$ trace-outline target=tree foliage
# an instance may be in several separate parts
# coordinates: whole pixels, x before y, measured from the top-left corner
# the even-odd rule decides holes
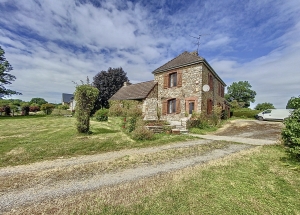
[[[241,81],[237,82],[233,82],[230,86],[227,87],[227,93],[225,96],[226,99],[230,102],[234,100],[236,100],[242,108],[251,106],[250,105],[250,102],[255,102],[255,100],[256,92],[253,90],[251,90],[251,84],[247,81]]]
[[[41,98],[32,98],[29,103],[32,104],[38,104],[40,106],[44,104],[48,103],[45,99]]]
[[[45,114],[50,115],[55,107],[56,106],[50,103],[45,103],[47,104],[42,104],[41,107],[41,109]]]
[[[297,97],[291,97],[291,100],[290,98],[286,106],[287,109],[299,109],[300,107],[300,94],[297,99]]]
[[[261,110],[261,111],[269,109],[275,109],[274,105],[272,103],[264,102],[265,103],[260,103],[256,105],[255,110]]]
[[[89,132],[90,124],[90,117],[91,111],[94,107],[94,104],[99,94],[99,90],[96,88],[92,86],[91,86],[88,81],[87,84],[78,85],[76,86],[75,95],[76,106],[75,109],[75,114],[77,121],[76,125],[78,133],[87,133]]]
[[[96,75],[93,79],[93,86],[97,88],[98,89],[100,93],[99,93],[97,101],[95,102],[95,106],[94,110],[97,110],[101,108],[109,108],[109,104],[108,100],[123,86],[124,82],[128,82],[129,80],[126,73],[125,73],[121,67],[117,68],[108,68],[108,71],[102,71],[97,74]]]
[[[299,161],[300,159],[300,108],[296,109],[298,110],[293,111],[293,112],[289,118],[288,118],[284,121],[285,127],[282,131],[282,138],[284,142],[284,143],[288,148],[288,152],[290,152],[292,156],[295,156]]]
[[[0,98],[5,96],[16,95],[22,95],[19,92],[12,90],[6,88],[5,85],[8,85],[12,83],[16,78],[15,76],[9,73],[9,72],[13,70],[12,66],[10,64],[6,59],[4,55],[5,53],[5,51],[0,47]]]

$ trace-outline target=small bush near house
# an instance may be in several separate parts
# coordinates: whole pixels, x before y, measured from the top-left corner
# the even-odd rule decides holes
[[[153,137],[154,133],[146,128],[145,126],[139,126],[131,133],[132,135],[132,139],[137,140],[143,141],[144,140],[149,140],[153,139]]]
[[[106,121],[108,120],[108,116],[109,110],[107,109],[99,109],[94,115],[95,120],[98,121]]]
[[[128,121],[128,132],[132,132],[136,129],[137,117],[131,117]]]
[[[300,109],[298,109],[294,111],[291,116],[284,121],[285,127],[282,131],[282,138],[285,145],[286,146],[288,147],[288,152],[293,156],[300,161]]]
[[[110,102],[109,115],[110,116],[115,117],[124,116],[123,112],[123,108],[122,108],[121,104],[117,104],[116,102]]]

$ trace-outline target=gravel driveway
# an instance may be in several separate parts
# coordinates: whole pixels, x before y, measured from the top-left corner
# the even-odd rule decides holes
[[[8,212],[12,213],[20,207],[43,201],[47,199],[59,198],[78,193],[95,190],[108,185],[113,185],[135,180],[196,165],[212,160],[221,158],[233,153],[254,147],[256,147],[252,145],[274,144],[279,137],[280,131],[282,127],[282,123],[263,122],[250,120],[235,120],[227,123],[224,127],[213,134],[214,135],[200,136],[207,139],[178,143],[157,147],[125,150],[116,152],[111,152],[103,154],[79,157],[67,159],[59,159],[52,161],[46,161],[29,165],[1,168],[0,171],[0,214]],[[181,152],[190,148],[194,150],[195,147],[212,146],[219,144],[215,139],[228,140],[230,142],[223,146],[219,146],[203,153],[195,153],[185,156],[162,161],[161,163],[141,163],[137,165],[106,171],[93,172],[93,174],[85,174],[70,179],[66,178],[64,174],[74,174],[75,170],[87,168],[92,165],[94,166],[106,164],[110,162],[119,162],[119,159],[130,159],[138,156],[140,157],[155,156],[160,153]],[[49,180],[50,175],[60,173],[62,177],[56,180]],[[242,142],[242,144],[237,144],[233,142]]]

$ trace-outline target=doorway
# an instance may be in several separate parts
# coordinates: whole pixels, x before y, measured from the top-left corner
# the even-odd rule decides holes
[[[194,108],[195,102],[189,102],[189,114],[192,114],[194,110]]]

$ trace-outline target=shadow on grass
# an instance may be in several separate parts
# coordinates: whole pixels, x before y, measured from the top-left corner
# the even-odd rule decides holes
[[[286,156],[282,157],[280,157],[280,160],[283,164],[284,165],[289,169],[292,170],[299,172],[300,172],[300,162],[299,158],[298,158],[292,154],[289,153],[287,149],[285,149],[286,153]]]

